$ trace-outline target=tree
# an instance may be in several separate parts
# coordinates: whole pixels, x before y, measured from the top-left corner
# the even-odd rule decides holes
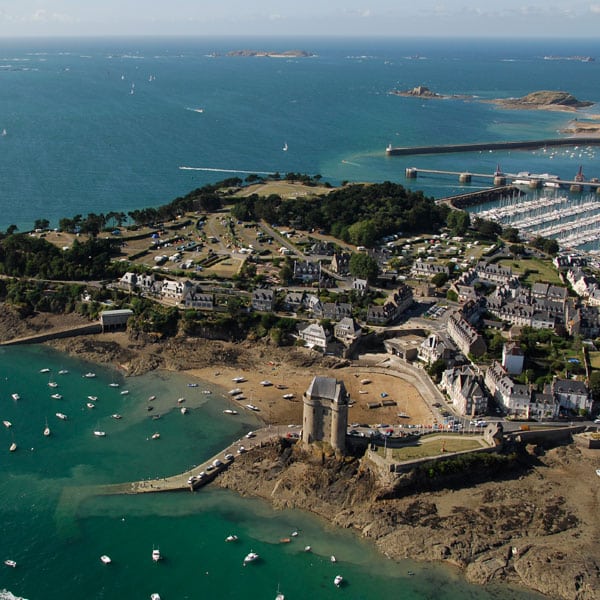
[[[12,224],[7,227],[6,234],[9,235],[9,236],[14,234],[18,229],[18,228],[16,225]]]
[[[365,253],[353,253],[349,262],[349,269],[351,274],[355,277],[365,279],[370,283],[375,283],[379,271],[377,261],[367,254]]]
[[[513,227],[508,227],[502,230],[502,234],[503,238],[508,242],[514,243],[518,243],[521,241],[519,235],[519,230]]]
[[[41,230],[46,230],[50,227],[49,226],[50,223],[48,219],[43,219],[39,218],[41,219],[36,219],[34,223],[34,229],[36,230],[40,229]]]
[[[447,220],[447,225],[451,230],[453,235],[461,236],[466,233],[470,224],[470,218],[469,214],[465,211],[457,210],[451,210],[448,215]]]
[[[439,273],[438,273],[432,277],[431,282],[436,288],[440,288],[444,286],[447,282],[449,280],[449,276],[445,273],[441,272]]]

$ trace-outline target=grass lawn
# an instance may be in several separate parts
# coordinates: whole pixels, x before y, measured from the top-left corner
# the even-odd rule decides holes
[[[596,369],[600,369],[600,352],[589,352],[589,357],[592,368]]]
[[[472,450],[482,447],[482,440],[481,436],[473,437],[454,435],[439,436],[421,438],[417,444],[400,448],[395,448],[391,451],[393,459],[399,461],[413,460],[433,456],[437,456],[443,453],[442,446],[445,452],[458,452]]]
[[[293,198],[306,196],[323,195],[330,193],[333,189],[322,186],[306,186],[301,183],[284,181],[270,181],[263,184],[252,185],[244,189],[237,194],[238,197],[246,197],[255,194],[266,196],[273,194],[279,195],[283,198]]]
[[[536,258],[528,259],[504,259],[497,263],[505,267],[510,267],[515,274],[520,276],[527,271],[529,271],[522,282],[529,285],[540,282],[554,284],[562,286],[564,285],[560,279],[554,266],[550,260],[543,260]]]

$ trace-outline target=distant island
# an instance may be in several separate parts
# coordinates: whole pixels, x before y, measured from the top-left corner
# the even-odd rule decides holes
[[[422,85],[418,85],[408,90],[400,91],[402,90],[391,90],[389,94],[405,97],[415,97],[429,99],[470,99],[472,96],[464,95],[444,95],[434,92],[427,87]]]
[[[536,91],[520,98],[495,99],[490,101],[505,108],[520,109],[527,109],[550,110],[573,111],[591,106],[595,103],[592,102],[579,100],[567,92],[559,91]]]
[[[314,54],[303,50],[290,50],[274,52],[273,51],[255,50],[250,50],[247,49],[243,50],[235,50],[231,51],[226,54],[228,56],[255,57],[285,58],[306,58],[315,56]]]

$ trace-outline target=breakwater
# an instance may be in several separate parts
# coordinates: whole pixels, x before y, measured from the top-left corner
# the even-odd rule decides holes
[[[457,144],[407,147],[394,147],[390,144],[386,149],[386,156],[398,155],[438,154],[468,152],[497,150],[506,150],[517,149],[530,150],[548,147],[586,145],[600,145],[600,138],[596,137],[578,137],[576,138],[563,138],[536,140],[520,141],[488,142],[484,142]]]

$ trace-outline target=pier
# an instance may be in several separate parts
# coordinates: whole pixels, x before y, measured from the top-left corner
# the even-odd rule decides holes
[[[424,146],[408,147],[394,147],[390,144],[386,149],[386,155],[390,156],[401,155],[439,154],[499,150],[508,150],[515,149],[532,150],[547,147],[568,146],[591,145],[600,145],[600,138],[596,137],[579,137],[575,138],[565,138],[538,140],[520,141],[490,142]]]

